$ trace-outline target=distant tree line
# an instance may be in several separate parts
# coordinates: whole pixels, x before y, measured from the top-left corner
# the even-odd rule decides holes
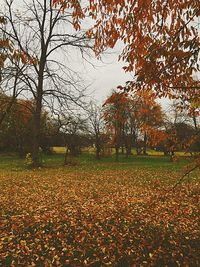
[[[148,148],[161,151],[166,155],[172,155],[177,151],[200,152],[200,137],[198,119],[200,115],[196,114],[195,123],[193,116],[188,111],[180,110],[178,104],[174,104],[168,112],[164,112],[160,104],[156,102],[156,97],[150,92],[137,92],[130,94],[115,90],[104,102],[102,106],[98,106],[92,102],[86,105],[86,108],[79,113],[59,112],[59,116],[54,115],[48,110],[43,108],[41,117],[40,148],[44,153],[52,153],[52,147],[57,146],[66,147],[65,163],[67,163],[69,156],[77,157],[84,148],[94,148],[96,160],[110,154],[112,149],[115,149],[116,160],[118,160],[119,154],[124,154],[125,157],[129,157],[135,148],[137,155],[148,155]],[[0,135],[0,152],[17,152],[20,157],[25,157],[27,153],[30,153],[33,145],[32,135],[33,127],[34,100],[15,99],[10,110],[1,124]],[[4,113],[12,98],[1,92],[0,99],[0,116]]]

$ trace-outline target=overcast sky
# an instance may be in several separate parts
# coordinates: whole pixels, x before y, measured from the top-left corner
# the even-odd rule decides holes
[[[98,60],[93,57],[89,60],[94,66],[80,59],[80,55],[76,57],[74,53],[72,56],[73,64],[73,68],[79,69],[81,75],[82,75],[86,85],[89,85],[88,91],[93,99],[97,100],[98,104],[102,104],[105,100],[111,93],[112,89],[116,89],[118,85],[125,85],[125,82],[132,79],[132,75],[130,73],[126,73],[122,68],[125,64],[123,61],[118,62],[118,57],[122,49],[121,45],[117,47],[105,54],[102,58],[102,60]],[[166,110],[169,106],[171,102],[167,99],[162,98],[157,100],[163,107]]]
[[[72,65],[73,69],[78,69],[85,82],[86,85],[89,85],[88,90],[91,96],[99,102],[102,103],[109,94],[111,93],[112,89],[116,89],[118,85],[125,85],[125,81],[131,80],[132,77],[130,73],[125,73],[122,68],[125,64],[123,61],[118,62],[118,57],[121,51],[122,47],[118,45],[116,48],[105,53],[100,60],[96,59],[93,55],[91,58],[88,58],[89,63],[81,59],[79,53],[75,54],[71,54]]]

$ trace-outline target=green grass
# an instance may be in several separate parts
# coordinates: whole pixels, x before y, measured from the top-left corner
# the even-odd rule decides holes
[[[171,162],[169,156],[163,156],[163,153],[152,150],[148,150],[148,156],[137,156],[134,149],[132,155],[127,158],[123,155],[120,155],[118,162],[116,162],[114,153],[108,157],[103,157],[99,160],[96,160],[94,154],[94,150],[86,150],[75,159],[79,164],[75,168],[77,169],[82,168],[80,169],[101,170],[133,170],[138,167],[156,169],[161,169],[180,170],[191,161],[189,157],[184,156],[184,153],[180,152],[179,155],[179,162]],[[50,157],[44,157],[44,159],[46,166],[57,164],[63,164],[64,158],[65,148],[61,147],[55,147],[54,150],[57,153]]]
[[[119,160],[117,163],[115,160],[115,156],[114,154],[108,157],[104,157],[100,160],[96,160],[93,152],[89,151],[84,151],[81,155],[71,160],[77,163],[75,166],[67,166],[63,167],[65,148],[54,148],[55,153],[51,155],[43,155],[41,156],[44,168],[56,168],[61,167],[70,169],[83,170],[81,169],[90,170],[134,170],[135,168],[139,168],[162,169],[167,169],[176,171],[180,170],[191,161],[189,158],[184,157],[180,157],[178,162],[171,162],[169,157],[164,156],[154,151],[149,151],[149,156],[140,156],[132,155],[127,158],[123,155],[119,155]],[[0,155],[0,170],[5,170],[18,171],[26,169],[25,159],[21,159],[13,154],[7,155],[3,154],[5,155]]]
[[[3,170],[20,170],[25,168],[25,161],[22,159],[21,159],[17,156],[13,154],[14,155],[0,155],[0,169]]]
[[[178,170],[182,167],[189,162],[189,160],[185,158],[181,158],[179,162],[175,163],[171,162],[169,157],[159,156],[135,156],[133,155],[127,158],[124,157],[126,156],[120,155],[119,157],[119,161],[117,162],[115,161],[115,157],[114,155],[110,157],[106,158],[102,158],[100,161],[95,160],[94,155],[88,154],[82,154],[79,158],[80,162],[83,166],[87,166],[91,168],[104,169],[133,169],[136,167],[141,167],[157,169],[164,168],[169,168],[173,170]]]

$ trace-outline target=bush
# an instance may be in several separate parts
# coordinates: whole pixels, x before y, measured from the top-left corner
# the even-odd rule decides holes
[[[33,164],[32,156],[31,153],[27,153],[25,159],[25,165],[27,168],[31,168],[31,167]]]

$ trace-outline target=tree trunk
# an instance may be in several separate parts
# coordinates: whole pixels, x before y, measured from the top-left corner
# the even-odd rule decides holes
[[[192,117],[194,124],[195,131],[198,131],[197,121],[196,117],[195,112],[193,112]]]
[[[41,164],[39,154],[40,138],[40,134],[41,116],[41,107],[37,106],[39,107],[36,107],[36,110],[34,114],[33,121],[33,137],[32,154],[32,167],[39,167]]]
[[[144,136],[144,142],[143,151],[143,155],[147,155],[147,135],[145,131]]]
[[[122,143],[121,150],[121,154],[124,155],[124,145]]]
[[[127,157],[131,155],[131,146],[128,145],[126,149],[126,158],[129,158]]]
[[[35,111],[33,115],[33,136],[32,155],[32,167],[38,167],[41,165],[39,153],[40,142],[41,128],[41,120],[42,104],[42,100],[43,82],[43,74],[42,77],[39,78],[38,85],[37,95],[35,107]]]
[[[46,61],[46,53],[47,49],[42,42],[42,48],[40,61],[38,77],[37,94],[35,97],[35,110],[33,118],[33,137],[32,156],[32,167],[38,167],[41,165],[39,153],[40,142],[41,128],[41,118],[42,106],[43,92],[44,72],[45,65]]]
[[[66,145],[66,148],[64,160],[64,165],[67,165],[68,163],[68,147]]]
[[[127,157],[131,155],[132,142],[131,144],[132,138],[131,137],[133,136],[126,136],[125,141],[126,154],[126,158],[129,158]]]
[[[118,163],[119,157],[119,146],[115,146],[116,155],[115,159]]]
[[[100,150],[98,146],[96,149],[96,159],[99,160],[100,160],[101,156],[100,158]]]
[[[96,145],[95,143],[96,149],[96,159],[99,160],[100,160],[100,154],[101,150],[100,147],[99,142],[100,141],[96,140]]]

